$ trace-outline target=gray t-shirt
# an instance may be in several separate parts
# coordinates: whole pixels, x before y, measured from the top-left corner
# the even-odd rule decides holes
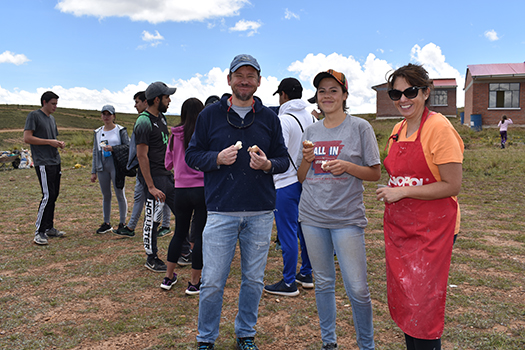
[[[321,169],[322,162],[337,159],[345,160],[361,166],[373,166],[381,163],[377,142],[373,128],[366,120],[348,115],[339,126],[330,129],[325,127],[323,121],[311,125],[306,128],[303,139],[312,141],[315,145],[315,159],[312,163],[305,178],[299,206],[299,221],[309,225],[327,228],[340,228],[346,226],[353,226],[366,227],[367,222],[363,200],[363,194],[364,188],[361,180],[347,173],[336,176]]]
[[[46,114],[39,109],[29,113],[26,119],[24,130],[33,130],[33,136],[43,139],[57,139],[58,132],[55,120],[52,115],[47,116]],[[57,165],[61,163],[60,155],[57,148],[47,145],[34,145],[30,144],[33,161],[35,166],[46,165]]]

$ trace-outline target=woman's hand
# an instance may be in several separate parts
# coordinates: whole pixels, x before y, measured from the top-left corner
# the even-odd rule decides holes
[[[388,203],[393,203],[405,198],[405,195],[403,189],[405,189],[405,187],[383,187],[376,190],[376,199],[383,202]]]
[[[376,190],[377,200],[383,199],[384,202],[391,203],[396,202],[404,198],[410,198],[422,200],[432,200],[457,196],[461,188],[462,174],[462,163],[448,163],[437,166],[441,177],[441,181],[437,181],[432,183],[421,186],[387,187]]]
[[[331,173],[335,176],[342,175],[345,171],[346,173],[347,163],[350,163],[349,162],[337,159],[335,160],[328,161],[321,166],[323,170]]]
[[[92,183],[96,182],[97,178],[97,174],[96,173],[92,173],[94,174],[91,174],[91,181]]]
[[[328,161],[322,165],[322,169],[331,173],[335,176],[343,175],[343,173],[347,173],[362,180],[367,181],[376,181],[380,179],[381,173],[380,164],[375,165],[371,166],[363,166],[352,163],[353,162],[337,159]]]
[[[302,152],[303,156],[303,160],[304,160],[309,163],[311,163],[315,160],[314,147],[303,147]]]
[[[103,147],[104,151],[107,151],[112,152],[113,150],[112,146],[111,145],[107,145]]]

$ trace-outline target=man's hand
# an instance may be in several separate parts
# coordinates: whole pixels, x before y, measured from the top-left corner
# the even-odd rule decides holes
[[[49,140],[49,143],[52,147],[59,148],[63,149],[65,145],[65,142],[63,141],[59,141],[55,139],[51,139],[53,140]]]
[[[258,152],[249,152],[250,154],[250,167],[253,169],[258,170],[262,170],[267,172],[271,170],[272,166],[272,165],[271,161],[267,159],[266,155],[260,148]]]
[[[238,148],[233,145],[229,147],[224,149],[218,154],[217,159],[217,165],[230,165],[234,163],[236,161],[238,152]]]
[[[161,202],[165,202],[166,197],[164,193],[158,189],[154,187],[150,188],[148,188],[149,193],[153,196],[155,200],[157,200]]]

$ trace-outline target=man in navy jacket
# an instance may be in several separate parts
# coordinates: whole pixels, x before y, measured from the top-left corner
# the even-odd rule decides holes
[[[276,195],[272,175],[286,171],[289,163],[279,119],[274,112],[263,106],[260,100],[253,95],[260,84],[260,66],[253,56],[243,54],[235,57],[231,63],[227,82],[232,87],[232,95],[225,94],[220,101],[205,108],[198,117],[194,134],[186,152],[186,162],[192,168],[203,171],[208,219],[203,234],[203,269],[199,308],[198,335],[199,349],[214,349],[214,341],[218,338],[224,288],[238,241],[240,246],[241,256],[242,279],[239,295],[239,309],[235,322],[238,349],[256,349],[254,342],[259,303],[264,286],[263,279],[273,224]]]

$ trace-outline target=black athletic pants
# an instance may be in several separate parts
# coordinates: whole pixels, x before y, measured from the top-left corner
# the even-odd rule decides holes
[[[56,165],[43,165],[34,167],[41,187],[42,195],[37,215],[36,225],[36,232],[43,232],[54,227],[54,217],[55,203],[59,194],[61,174],[61,164]]]
[[[163,206],[168,205],[173,213],[175,213],[174,207],[175,205],[175,191],[173,175],[160,176],[152,176],[153,181],[156,188],[164,193],[166,197],[163,203],[155,200],[153,196],[149,193],[148,188],[143,177],[138,175],[137,180],[141,181],[145,192],[145,204],[144,209],[145,213],[144,217],[143,236],[143,242],[146,253],[148,256],[148,261],[157,257],[158,248],[157,247],[158,228],[162,219]]]

